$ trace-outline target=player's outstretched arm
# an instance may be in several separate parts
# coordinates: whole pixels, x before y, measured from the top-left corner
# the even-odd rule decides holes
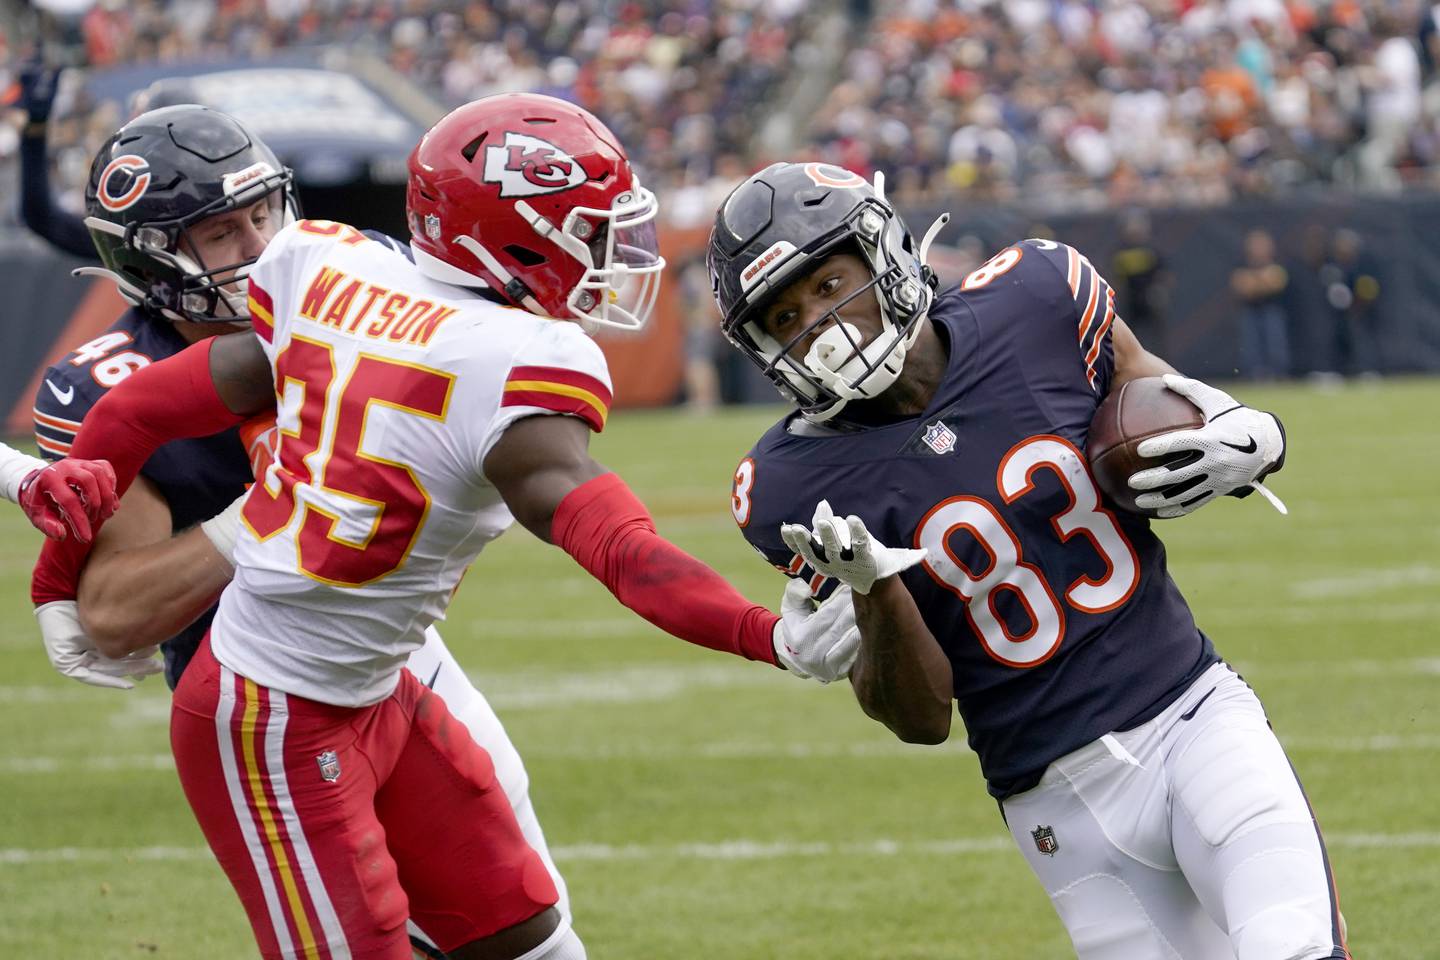
[[[823,609],[807,616],[791,611],[783,622],[766,608],[748,601],[715,571],[659,535],[647,510],[620,478],[595,462],[588,452],[589,429],[583,421],[570,416],[539,416],[522,419],[508,427],[486,457],[482,468],[519,521],[537,536],[566,550],[624,604],[649,622],[690,643],[781,666],[777,647],[806,656],[813,651],[815,662],[805,661],[796,675],[834,680],[832,665],[849,662],[829,639],[833,636],[842,647],[854,629],[851,616],[834,616],[836,608]]]
[[[159,644],[178,633],[211,607],[232,576],[233,568],[198,525],[173,537],[169,507],[154,485],[141,476],[127,492],[117,516],[101,530],[81,574],[77,598],[80,623],[97,650],[106,657],[119,658]]]
[[[145,462],[164,443],[180,438],[210,436],[237,424],[245,417],[274,403],[268,363],[255,337],[247,333],[213,338],[194,345],[168,359],[143,368],[109,391],[87,414],[71,448],[72,457],[104,457],[114,466],[117,490],[123,497]],[[72,602],[78,594],[79,580],[89,552],[84,544],[46,544],[32,579],[32,598],[37,605],[58,601]]]

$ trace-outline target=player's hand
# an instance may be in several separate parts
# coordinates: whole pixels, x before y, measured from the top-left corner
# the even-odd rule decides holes
[[[33,471],[20,483],[17,501],[34,526],[50,538],[63,541],[70,532],[83,544],[91,541],[95,529],[118,509],[115,474],[108,461],[64,459]]]
[[[92,641],[86,636],[80,623],[77,604],[73,601],[52,601],[36,608],[35,612],[50,662],[59,673],[88,684],[117,689],[132,689],[139,680],[163,670],[163,665],[154,655],[159,647],[150,646],[119,659],[106,658],[96,650]]]
[[[1141,441],[1136,451],[1144,457],[1179,457],[1177,464],[1138,471],[1127,480],[1131,489],[1149,491],[1136,497],[1136,505],[1166,519],[1188,514],[1221,495],[1245,496],[1258,489],[1282,514],[1288,512],[1281,501],[1261,485],[1261,481],[1283,465],[1286,444],[1282,425],[1274,415],[1247,407],[1222,390],[1193,379],[1167,373],[1163,379],[1167,388],[1187,398],[1201,411],[1207,423],[1200,428],[1167,433]]]
[[[791,673],[803,679],[814,679],[823,684],[847,677],[859,651],[860,635],[856,622],[850,588],[840,585],[818,608],[813,604],[807,582],[793,578],[788,583],[781,602],[781,620],[776,624],[773,641],[778,661]]]
[[[799,524],[783,524],[781,530],[782,539],[816,571],[826,576],[835,578],[858,593],[868,595],[875,581],[898,573],[918,563],[926,557],[926,550],[920,549],[888,548],[872,538],[861,519],[854,515],[844,518],[836,517],[827,500],[821,500],[812,519],[813,530]]]
[[[59,70],[48,67],[41,57],[37,56],[23,63],[19,71],[20,104],[26,111],[29,122],[42,124],[48,121],[56,93]]]

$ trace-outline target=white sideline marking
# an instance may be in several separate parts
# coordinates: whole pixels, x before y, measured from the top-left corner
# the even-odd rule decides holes
[[[597,761],[624,759],[704,760],[747,759],[932,759],[952,763],[958,759],[972,762],[976,759],[962,740],[936,746],[922,746],[891,742],[829,743],[820,744],[751,742],[710,743],[691,747],[668,747],[663,745],[530,748],[525,751],[524,757]],[[0,776],[174,770],[173,757],[164,754],[90,758],[45,756],[0,758]],[[1282,744],[1289,750],[1318,753],[1358,753],[1419,752],[1440,750],[1440,735],[1378,735],[1343,737],[1281,736]]]
[[[685,860],[716,861],[762,860],[802,857],[910,856],[919,855],[948,856],[1003,852],[1013,849],[1013,841],[1007,836],[911,841],[880,839],[862,842],[773,842],[739,839],[719,842],[664,845],[585,843],[551,847],[551,852],[557,861],[662,861]],[[125,848],[0,848],[0,865],[18,865],[128,861],[172,862],[209,860],[213,857],[207,847],[152,846]],[[1325,840],[1328,848],[1393,849],[1440,848],[1440,833],[1326,833]]]

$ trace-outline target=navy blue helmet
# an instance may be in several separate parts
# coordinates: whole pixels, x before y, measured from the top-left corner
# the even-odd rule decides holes
[[[710,237],[707,261],[725,335],[812,421],[832,418],[848,401],[877,397],[895,381],[932,300],[938,280],[924,260],[926,247],[949,216],[937,220],[919,246],[883,194],[883,179],[877,175],[874,187],[852,171],[824,163],[776,163],[753,175],[731,193],[719,211]],[[872,281],[783,344],[773,339],[759,323],[764,307],[782,290],[836,253],[857,253],[871,269]],[[837,313],[845,304],[872,291],[879,303],[884,331],[867,344],[853,325],[841,322]],[[788,352],[811,331],[828,324],[830,328],[816,340],[804,358],[793,357]]]
[[[201,105],[183,104],[154,109],[131,120],[106,142],[95,158],[86,191],[87,224],[104,267],[76,271],[112,278],[127,301],[172,320],[233,322],[246,319],[244,278],[253,260],[224,264],[201,263],[181,242],[199,221],[270,198],[282,226],[298,215],[292,172],[280,164],[273,152],[232,117]]]

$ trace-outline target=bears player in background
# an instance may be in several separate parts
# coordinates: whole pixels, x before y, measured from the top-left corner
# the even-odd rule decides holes
[[[1282,465],[1285,440],[1278,421],[1174,370],[1144,349],[1113,310],[1110,287],[1080,252],[1049,240],[1026,240],[1006,248],[954,287],[938,293],[924,254],[943,217],[918,245],[876,184],[826,164],[775,164],[738,186],[717,213],[708,260],[726,335],[800,408],[767,432],[736,469],[732,507],[746,539],[776,566],[824,591],[830,579],[851,586],[863,644],[850,678],[863,709],[907,742],[938,743],[949,737],[954,702],[1013,837],[1050,896],[1081,959],[1238,957],[1242,960],[1316,960],[1348,957],[1323,842],[1302,791],[1253,691],[1219,658],[1166,571],[1164,547],[1144,517],[1112,511],[1101,499],[1083,454],[1092,417],[1107,393],[1130,379],[1157,375],[1203,410],[1206,426],[1150,440],[1140,453],[1175,459],[1131,477],[1142,508],[1173,517],[1250,486]]]
[[[297,209],[291,175],[265,145],[229,116],[195,104],[150,111],[127,124],[99,151],[89,185],[87,223],[104,265],[82,271],[112,278],[133,306],[109,330],[48,369],[35,396],[36,444],[50,458],[64,457],[88,412],[105,392],[144,366],[176,354],[195,341],[235,330],[237,321],[249,322],[244,298],[219,283],[248,268]],[[198,524],[226,511],[253,479],[250,452],[273,418],[272,412],[245,426],[245,442],[234,427],[206,437],[168,442],[146,460],[118,515],[102,530],[80,576],[78,602],[46,603],[37,611],[51,661],[62,674],[97,685],[124,688],[160,668],[151,656],[157,643],[164,652],[166,680],[173,689],[211,622],[215,602],[232,569]],[[554,866],[528,793],[528,772],[499,720],[432,628],[408,664],[435,691],[490,755],[527,838],[552,872],[564,914],[569,915],[563,880]],[[78,461],[64,459],[51,470],[74,470]],[[375,240],[403,251],[404,245],[375,233]]]
[[[747,601],[713,571],[660,537],[643,505],[588,453],[589,433],[604,428],[611,389],[603,355],[583,329],[605,324],[633,329],[646,321],[661,267],[651,223],[658,209],[609,131],[583,110],[553,98],[511,94],[462,106],[429,131],[411,156],[408,201],[414,259],[341,223],[300,221],[281,230],[247,274],[253,333],[213,338],[136,372],[98,402],[74,441],[74,451],[110,450],[122,490],[157,445],[179,436],[208,435],[279,403],[277,458],[243,500],[243,515],[224,514],[202,532],[236,563],[211,628],[174,695],[171,731],[177,769],[197,820],[244,903],[263,955],[405,957],[405,911],[453,958],[580,958],[585,950],[557,909],[554,883],[496,790],[490,760],[405,665],[475,555],[515,520],[570,553],[626,605],[682,639],[829,681],[846,674],[858,638],[847,590],[814,610],[802,585],[787,590],[781,618]],[[77,550],[43,555],[32,587],[37,603],[73,596]]]

